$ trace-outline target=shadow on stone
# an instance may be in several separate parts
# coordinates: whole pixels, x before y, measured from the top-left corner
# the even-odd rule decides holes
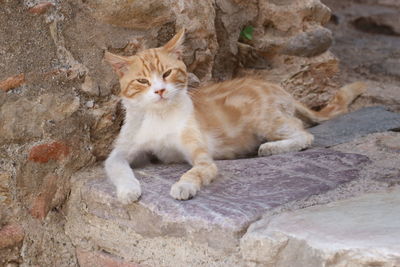
[[[369,107],[358,110],[328,121],[309,129],[309,130],[315,137],[313,146],[318,147],[327,147],[351,141],[355,139],[372,133],[381,132],[398,129],[400,128],[400,114],[387,111],[383,106],[377,106],[375,107]]]

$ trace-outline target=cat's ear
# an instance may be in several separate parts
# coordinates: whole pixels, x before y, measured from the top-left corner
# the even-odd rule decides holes
[[[164,49],[169,53],[175,54],[179,59],[183,53],[183,44],[185,37],[185,28],[182,28],[176,35],[163,46]]]
[[[131,63],[131,60],[127,57],[116,55],[107,51],[106,51],[104,55],[104,59],[112,66],[114,70],[118,75],[120,77],[122,77],[124,72],[129,64]]]

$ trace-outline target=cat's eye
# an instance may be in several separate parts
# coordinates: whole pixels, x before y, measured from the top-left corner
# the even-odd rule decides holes
[[[169,70],[165,72],[164,71],[163,78],[164,79],[165,79],[171,74],[172,70],[171,69]]]
[[[138,82],[142,84],[148,84],[149,85],[150,84],[148,80],[146,79],[137,79]]]

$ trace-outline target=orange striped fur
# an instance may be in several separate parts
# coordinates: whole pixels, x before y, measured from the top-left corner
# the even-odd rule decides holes
[[[116,141],[114,149],[106,161],[105,168],[109,178],[116,185],[118,198],[126,204],[138,199],[141,193],[140,185],[130,167],[130,163],[141,160],[151,154],[166,162],[188,161],[193,167],[181,177],[179,181],[172,186],[170,194],[177,199],[184,200],[193,197],[202,186],[211,182],[217,175],[217,168],[212,159],[229,159],[248,155],[258,150],[258,155],[263,156],[305,149],[311,145],[314,137],[305,130],[300,118],[317,123],[346,112],[349,104],[364,91],[365,84],[358,82],[343,87],[326,107],[318,112],[309,109],[295,99],[278,85],[252,78],[241,78],[210,85],[187,92],[188,75],[185,64],[180,59],[184,34],[183,29],[163,47],[143,51],[133,56],[127,57],[118,56],[107,52],[105,58],[113,67],[120,79],[122,101],[127,111],[125,122]]]

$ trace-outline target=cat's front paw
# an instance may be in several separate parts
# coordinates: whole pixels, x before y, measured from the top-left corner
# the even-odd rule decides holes
[[[263,157],[278,154],[285,152],[281,147],[275,144],[272,142],[270,143],[265,143],[261,145],[260,146],[258,152],[258,156]]]
[[[138,200],[141,195],[141,187],[139,183],[132,182],[128,183],[127,183],[122,186],[117,187],[117,196],[119,201],[124,204],[129,204],[133,202]]]
[[[171,188],[170,195],[174,198],[178,200],[186,200],[194,197],[199,189],[197,185],[189,181],[178,181],[178,182],[174,184]]]

